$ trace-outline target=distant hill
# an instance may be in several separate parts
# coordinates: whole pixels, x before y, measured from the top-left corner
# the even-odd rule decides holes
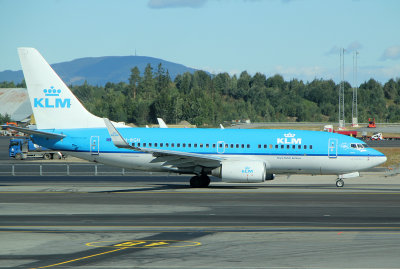
[[[172,80],[179,74],[187,72],[193,73],[197,70],[183,65],[167,61],[161,59],[143,56],[106,56],[104,57],[95,57],[81,58],[66,62],[52,64],[51,66],[67,85],[79,85],[83,84],[85,80],[91,85],[96,85],[103,86],[108,82],[118,83],[121,82],[128,82],[129,77],[131,72],[131,68],[137,66],[142,75],[147,64],[151,64],[154,73],[157,69],[159,63],[162,63],[164,69],[169,71],[170,76]],[[20,83],[23,78],[22,70],[14,71],[7,70],[0,72],[0,81],[12,81],[15,83]]]

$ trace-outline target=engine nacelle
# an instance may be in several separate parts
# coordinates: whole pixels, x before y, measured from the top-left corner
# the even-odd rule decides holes
[[[221,164],[221,166],[212,170],[212,175],[221,178],[224,182],[239,183],[257,183],[266,181],[274,179],[274,174],[267,174],[267,166],[265,162],[261,161],[226,161]]]

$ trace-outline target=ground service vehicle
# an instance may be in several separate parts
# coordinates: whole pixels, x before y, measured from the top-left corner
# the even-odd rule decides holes
[[[63,158],[63,154],[57,151],[53,151],[41,146],[34,144],[32,140],[26,136],[22,138],[18,138],[10,139],[9,148],[9,156],[19,160],[30,158],[42,158],[46,160],[53,159],[59,159]]]
[[[369,120],[368,128],[376,128],[375,118],[369,118],[369,119],[368,122]]]

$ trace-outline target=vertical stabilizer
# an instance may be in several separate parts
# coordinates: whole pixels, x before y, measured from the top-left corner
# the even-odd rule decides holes
[[[18,51],[26,83],[31,104],[38,129],[61,129],[86,128],[105,127],[104,121],[100,118],[87,111],[84,107],[36,49],[32,48],[18,48]]]

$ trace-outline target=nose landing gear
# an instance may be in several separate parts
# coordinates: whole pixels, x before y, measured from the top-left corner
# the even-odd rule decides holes
[[[336,182],[336,186],[339,188],[344,186],[344,181],[342,179],[338,179]]]

